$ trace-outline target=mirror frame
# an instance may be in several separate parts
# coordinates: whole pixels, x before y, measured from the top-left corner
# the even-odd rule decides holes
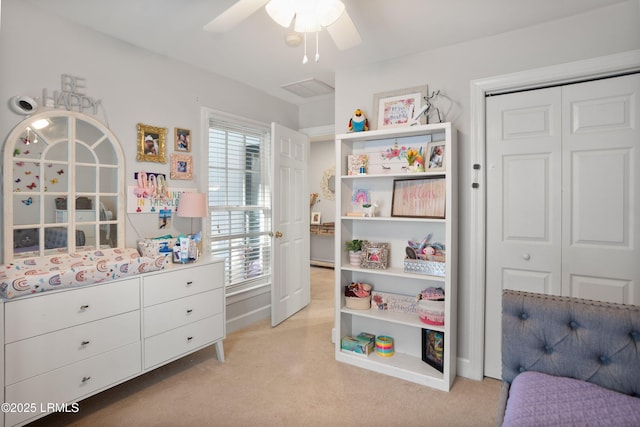
[[[16,259],[14,251],[14,229],[37,228],[39,233],[38,254],[17,258],[34,258],[46,256],[43,227],[52,223],[45,220],[42,206],[38,222],[16,226],[14,222],[14,169],[15,161],[14,154],[23,142],[21,137],[28,131],[38,134],[31,124],[40,119],[53,120],[60,117],[67,119],[67,133],[66,138],[50,142],[50,148],[59,143],[68,143],[68,168],[70,174],[66,193],[48,193],[45,185],[40,185],[30,195],[39,197],[42,202],[46,196],[66,196],[68,200],[76,201],[76,186],[74,182],[76,166],[76,142],[91,144],[91,148],[109,140],[115,154],[115,165],[117,181],[114,192],[101,192],[100,188],[95,187],[95,193],[82,192],[82,196],[94,195],[95,209],[99,209],[96,202],[101,197],[116,197],[115,220],[109,220],[107,225],[116,224],[115,247],[123,247],[125,240],[125,205],[126,201],[124,185],[124,158],[121,144],[113,133],[102,123],[90,116],[78,112],[55,109],[51,109],[30,116],[16,125],[6,138],[3,153],[3,192],[4,238],[3,255],[5,265]],[[94,127],[100,136],[96,141],[89,142],[78,140],[76,123],[82,121]],[[75,215],[68,215],[67,226],[67,237],[76,235]],[[67,238],[66,252],[76,253],[76,240]],[[96,156],[96,182],[99,182],[100,164],[97,152],[93,151]],[[100,249],[99,234],[95,242],[88,250]],[[105,224],[98,215],[94,224],[98,227]],[[68,209],[69,213],[75,213],[74,203],[70,203]],[[104,165],[114,165],[113,162]],[[62,251],[56,251],[58,256]],[[41,135],[37,137],[42,141]]]

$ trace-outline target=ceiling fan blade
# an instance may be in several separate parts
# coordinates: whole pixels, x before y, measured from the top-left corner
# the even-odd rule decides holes
[[[326,27],[337,48],[342,51],[350,49],[358,45],[363,41],[358,31],[346,10],[345,10],[336,22],[327,27]]]
[[[270,0],[239,0],[233,5],[203,27],[205,31],[222,33],[230,30],[237,26],[241,22],[250,16],[267,3]]]

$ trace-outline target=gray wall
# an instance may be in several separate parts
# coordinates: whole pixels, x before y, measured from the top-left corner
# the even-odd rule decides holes
[[[472,310],[470,296],[475,283],[470,275],[470,231],[472,216],[470,212],[472,169],[470,154],[470,81],[478,79],[602,56],[640,48],[640,13],[638,0],[632,0],[588,13],[541,25],[470,42],[458,44],[360,68],[337,70],[336,75],[336,133],[346,132],[346,121],[356,107],[363,108],[370,118],[373,113],[373,94],[427,84],[430,90],[440,90],[451,99],[440,99],[436,105],[447,112],[446,120],[451,121],[458,131],[459,171],[459,225],[458,342],[459,372],[464,373],[471,359],[478,356],[471,354],[470,345],[472,338],[469,334],[474,319],[469,314]]]

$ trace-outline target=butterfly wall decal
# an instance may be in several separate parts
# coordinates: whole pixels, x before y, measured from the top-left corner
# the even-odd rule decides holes
[[[57,171],[58,175],[60,175],[64,174],[64,170],[63,169],[59,169],[61,170]]]
[[[33,199],[34,198],[30,197],[27,199],[22,200],[22,204],[23,203],[28,206],[32,204],[33,203]]]
[[[29,185],[27,185],[27,188],[31,189],[32,191],[35,187],[36,189],[36,183],[34,182]]]

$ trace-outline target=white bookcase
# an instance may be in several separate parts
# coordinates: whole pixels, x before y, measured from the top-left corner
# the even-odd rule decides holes
[[[335,326],[334,335],[336,360],[438,389],[448,391],[453,383],[456,375],[456,280],[457,270],[456,135],[449,122],[417,126],[341,134],[336,136],[336,166],[337,170],[335,248]],[[352,282],[361,282],[373,285],[373,291],[416,297],[426,287],[442,287],[445,291],[445,326],[434,326],[423,323],[417,314],[387,311],[350,309],[345,306],[344,287]],[[438,178],[446,178],[445,218],[404,217],[392,216],[392,205],[394,181],[409,178]],[[430,240],[446,244],[446,260],[444,277],[403,272],[407,240],[420,240],[429,233],[434,236]],[[398,157],[383,160],[384,154],[397,147],[422,148],[426,160],[429,142],[440,142],[446,145],[443,170],[410,173]],[[351,266],[344,242],[353,239],[390,243],[388,269],[369,269]],[[341,337],[355,336],[362,332],[393,337],[395,354],[390,357],[379,357],[375,351],[367,356],[341,350]],[[442,372],[423,361],[422,329],[444,332],[444,352]],[[358,210],[352,201],[355,190],[365,190],[377,207],[375,217],[354,217],[346,214]],[[348,155],[369,154],[369,167],[366,174],[348,175]]]

